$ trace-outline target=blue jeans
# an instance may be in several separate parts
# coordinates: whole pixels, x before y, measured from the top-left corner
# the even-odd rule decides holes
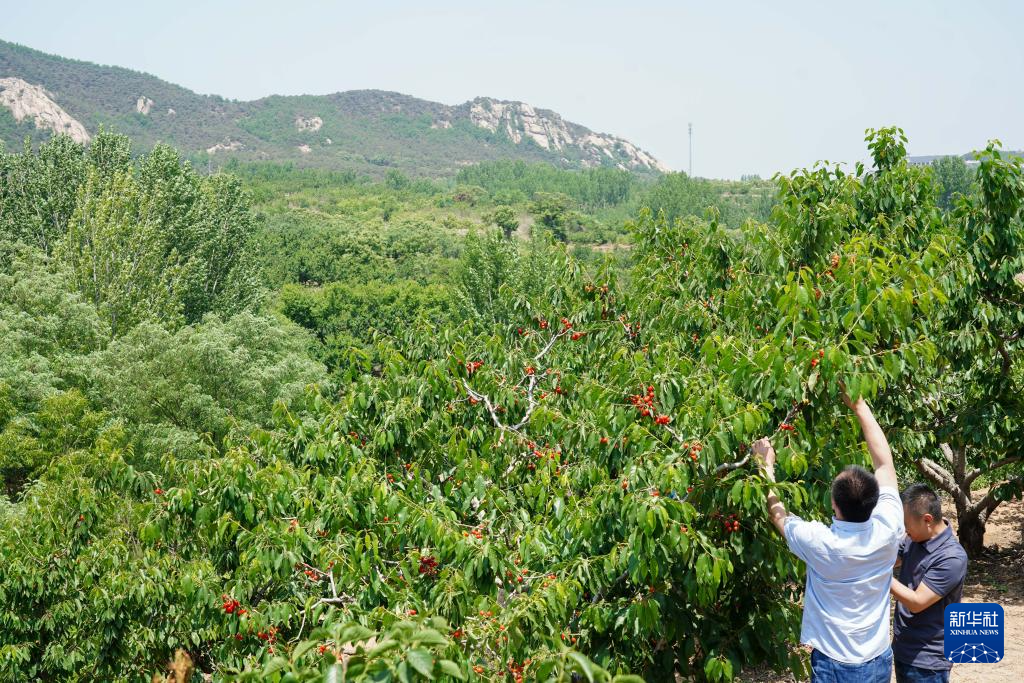
[[[934,670],[917,667],[897,661],[895,663],[895,671],[897,683],[949,683],[950,677],[950,670]]]
[[[876,658],[860,664],[849,664],[833,660],[816,649],[812,652],[811,661],[811,683],[890,683],[893,666],[893,657],[891,648]]]

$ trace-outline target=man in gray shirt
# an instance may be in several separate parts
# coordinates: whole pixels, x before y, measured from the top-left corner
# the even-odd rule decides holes
[[[941,502],[937,494],[925,484],[919,483],[909,487],[901,494],[904,510],[904,524],[907,534],[900,548],[899,575],[891,582],[891,592],[897,601],[893,630],[894,638],[892,646],[897,683],[949,683],[951,664],[944,655],[945,606],[960,601],[968,563],[966,552],[952,534],[952,528],[942,516]]]

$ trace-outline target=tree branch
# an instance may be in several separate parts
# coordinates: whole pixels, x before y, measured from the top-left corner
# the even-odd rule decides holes
[[[1002,501],[996,499],[996,494],[997,490],[1004,486],[1019,483],[1024,480],[1024,476],[1020,476],[997,485],[993,485],[984,497],[978,501],[968,509],[968,514],[977,515],[984,524],[991,513]]]
[[[966,474],[964,481],[964,485],[969,488],[972,483],[983,473],[992,471],[1013,463],[1021,461],[1022,456],[1018,455],[1000,459],[991,465],[985,468],[977,468]]]
[[[537,368],[533,374],[528,375],[527,398],[527,408],[523,417],[514,425],[505,425],[498,416],[496,407],[490,397],[474,390],[466,379],[462,379],[463,386],[468,395],[478,401],[483,402],[491,416],[493,423],[502,433],[499,442],[504,442],[504,431],[511,431],[524,436],[520,431],[529,421],[537,405],[534,395],[538,382],[537,378],[541,368]],[[553,347],[556,341],[571,331],[572,327],[563,327],[563,329],[552,336],[547,343],[533,358],[535,362],[541,360]]]
[[[958,504],[958,509],[968,508],[970,501],[961,487],[957,485],[952,475],[937,463],[929,458],[921,457],[915,463],[918,469],[932,484],[953,496]]]

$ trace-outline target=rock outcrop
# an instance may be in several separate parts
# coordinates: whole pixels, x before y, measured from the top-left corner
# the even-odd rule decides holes
[[[207,153],[212,155],[221,152],[225,152],[236,151],[244,149],[244,145],[238,141],[226,141],[224,142],[218,143],[206,149]]]
[[[581,165],[590,167],[613,163],[620,168],[633,170],[644,169],[665,172],[671,170],[651,155],[625,140],[615,136],[594,132],[581,126],[567,122],[554,111],[536,109],[527,103],[502,101],[489,98],[476,98],[467,104],[469,119],[474,125],[507,136],[515,145],[530,140],[545,150],[562,152],[573,147],[581,157]]]
[[[89,142],[90,136],[84,126],[53,101],[51,94],[41,87],[15,77],[0,78],[0,104],[10,110],[16,121],[20,122],[30,117],[37,129],[48,129],[56,133],[66,134],[79,143]]]
[[[319,130],[323,124],[322,118],[318,116],[306,117],[300,115],[295,117],[295,126],[298,131],[305,131],[314,132]]]
[[[136,102],[136,112],[144,115],[148,115],[155,103],[152,99],[141,95]]]

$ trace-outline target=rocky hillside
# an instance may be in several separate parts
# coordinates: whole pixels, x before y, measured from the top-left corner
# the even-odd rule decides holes
[[[246,103],[201,95],[144,73],[61,58],[0,40],[0,139],[8,146],[20,146],[26,137],[38,142],[59,131],[85,141],[103,125],[129,135],[143,150],[160,140],[171,144],[200,161],[219,165],[227,159],[290,161],[302,165],[380,173],[390,167],[421,175],[452,175],[464,166],[487,160],[508,158],[547,162],[567,168],[612,167],[647,173],[668,171],[655,157],[622,138],[593,131],[563,119],[558,113],[526,104],[481,97],[453,107],[392,92],[373,90],[351,91],[321,96],[271,96]]]

